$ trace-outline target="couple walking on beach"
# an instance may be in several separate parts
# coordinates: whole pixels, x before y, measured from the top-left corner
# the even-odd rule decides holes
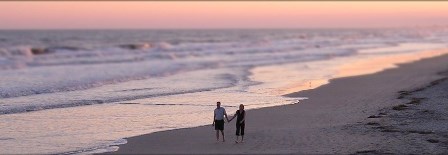
[[[224,108],[222,107],[220,102],[217,102],[217,107],[214,111],[213,127],[214,125],[216,132],[217,143],[218,141],[219,143],[219,131],[221,131],[222,137],[222,142],[225,142],[224,131],[224,115],[227,120],[227,122],[233,121],[232,120],[236,117],[237,117],[236,124],[236,143],[243,143],[244,141],[245,118],[246,114],[245,115],[244,105],[240,104],[239,108],[230,120],[229,120],[226,112]],[[238,141],[239,137],[240,135],[241,137],[241,141]]]

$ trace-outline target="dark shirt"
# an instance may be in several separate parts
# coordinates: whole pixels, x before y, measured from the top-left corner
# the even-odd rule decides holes
[[[237,122],[235,123],[239,124],[244,118],[245,116],[245,110],[242,110],[240,113],[240,110],[237,110],[236,112],[237,118]],[[244,120],[241,124],[245,123],[245,122]]]

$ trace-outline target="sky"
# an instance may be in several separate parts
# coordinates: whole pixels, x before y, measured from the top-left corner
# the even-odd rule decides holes
[[[176,29],[251,28],[358,28],[416,26],[448,25],[448,2],[439,1],[425,2],[398,1],[393,2],[375,1],[335,1],[331,2],[293,1],[284,1],[280,2],[270,1],[222,1],[218,2],[206,1],[170,1],[166,2],[158,1],[136,1],[132,2],[118,1],[103,2],[99,1],[67,1],[57,2],[53,1],[27,2],[7,1],[9,2],[0,2],[0,29],[134,29]]]

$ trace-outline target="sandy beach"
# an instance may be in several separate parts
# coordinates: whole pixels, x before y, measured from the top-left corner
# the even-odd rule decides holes
[[[249,110],[247,114],[245,144],[234,144],[235,122],[225,124],[226,142],[215,143],[214,129],[211,125],[182,129],[158,132],[135,137],[127,138],[128,144],[118,146],[119,150],[109,154],[236,154],[340,154],[367,153],[422,154],[447,153],[448,138],[446,121],[448,113],[447,96],[448,81],[446,81],[448,66],[448,54],[439,57],[424,59],[413,63],[400,64],[398,68],[389,69],[374,74],[333,79],[328,84],[315,89],[298,92],[286,95],[292,97],[306,97],[310,98],[297,104]]]

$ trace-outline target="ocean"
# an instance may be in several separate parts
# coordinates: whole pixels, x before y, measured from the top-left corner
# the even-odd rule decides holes
[[[51,153],[56,154],[86,154],[113,151],[126,142],[124,138],[153,132],[211,124],[216,101],[220,101],[229,114],[233,114],[239,104],[245,104],[247,109],[251,109],[290,104],[299,104],[308,97],[290,98],[282,96],[297,91],[315,88],[339,76],[338,67],[350,64],[355,61],[406,54],[416,54],[423,51],[446,48],[448,44],[448,27],[427,28],[353,29],[292,29],[252,30],[248,29],[210,30],[0,30],[0,154],[22,153],[31,154]]]

